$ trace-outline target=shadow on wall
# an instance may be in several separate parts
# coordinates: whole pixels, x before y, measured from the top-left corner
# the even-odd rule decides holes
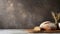
[[[5,1],[1,0],[0,1],[0,22],[1,20],[0,24],[1,24],[0,28],[17,28],[15,29],[20,28],[34,28],[32,27],[40,25],[40,23],[47,20],[54,21],[52,18],[51,14],[51,10],[52,11],[58,12],[57,11],[59,12],[59,9],[58,11],[59,7],[58,6],[60,5],[56,2],[60,0],[3,0]]]

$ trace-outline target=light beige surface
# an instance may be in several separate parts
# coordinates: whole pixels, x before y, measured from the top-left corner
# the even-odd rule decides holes
[[[4,30],[0,29],[0,34],[60,34],[60,33],[30,33],[28,32],[33,30],[29,29],[31,30],[21,29],[2,29]]]

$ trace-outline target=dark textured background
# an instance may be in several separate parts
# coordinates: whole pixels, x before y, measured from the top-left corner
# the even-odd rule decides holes
[[[6,28],[34,28],[32,27],[40,25],[41,22],[48,20],[50,21],[54,21],[51,15],[51,11],[53,11],[59,13],[60,9],[60,3],[59,5],[60,1],[60,0],[0,0],[0,28],[3,28],[1,29]]]

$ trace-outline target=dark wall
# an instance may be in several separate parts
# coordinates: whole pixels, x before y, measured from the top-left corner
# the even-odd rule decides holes
[[[35,26],[40,25],[40,23],[47,20],[52,21],[54,21],[51,15],[51,11],[58,12],[60,11],[59,8],[60,10],[60,5],[59,4],[60,0],[0,0],[0,25],[1,23],[0,28],[33,28]]]

